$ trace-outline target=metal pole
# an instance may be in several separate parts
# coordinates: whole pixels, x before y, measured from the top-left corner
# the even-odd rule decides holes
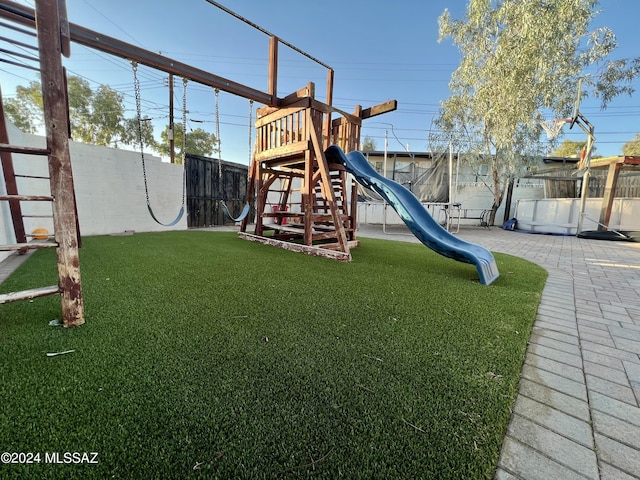
[[[452,153],[452,144],[450,141],[449,146],[449,151],[448,174],[448,215],[446,215],[446,230],[449,231],[450,225],[450,219],[453,212],[452,183],[453,156]]]
[[[581,162],[581,167],[585,168],[581,189],[580,209],[576,235],[582,232],[585,214],[586,200],[588,193],[590,174],[590,164],[592,151],[596,138],[594,133],[595,129],[593,125],[589,123],[583,115],[578,112],[576,122],[587,135],[587,143],[585,150],[584,163]]]
[[[387,175],[387,167],[388,145],[388,130],[385,131],[384,152],[383,175],[386,179]],[[386,229],[386,218],[387,204],[386,199],[383,198],[383,233],[387,234]]]
[[[583,225],[585,212],[586,198],[589,185],[590,174],[590,170],[588,167],[583,176],[581,188],[581,194],[579,208],[579,213],[577,229],[576,235],[577,234],[581,233],[583,230]]]
[[[170,146],[170,163],[175,163],[175,156],[174,123],[174,76],[170,72],[168,81],[169,85],[169,129],[168,133]]]

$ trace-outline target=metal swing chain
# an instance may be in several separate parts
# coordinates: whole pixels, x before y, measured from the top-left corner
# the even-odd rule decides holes
[[[218,157],[218,180],[219,194],[222,199],[223,196],[223,189],[222,185],[223,181],[222,174],[222,166],[221,147],[220,130],[219,107],[219,88],[214,88],[215,96],[215,114],[216,130],[215,134],[218,148],[217,147]]]
[[[183,77],[183,87],[182,110],[183,137],[182,142],[182,162],[184,166],[186,155],[186,147],[187,125],[186,126],[187,119],[186,117],[187,113],[187,89],[188,79]]]
[[[216,132],[215,132],[217,144],[217,150],[219,159],[221,159],[221,146],[220,131],[219,108],[219,89],[217,88],[213,91],[215,91],[215,108],[216,128]]]
[[[248,126],[248,144],[249,162],[251,162],[252,158],[252,138],[253,116],[253,105],[254,101],[253,100],[249,100],[249,104],[250,108]]]
[[[136,61],[131,61],[134,79],[134,88],[136,107],[138,131],[138,137],[142,164],[145,193],[147,205],[150,205],[149,193],[148,190],[147,177],[144,153],[141,111],[141,106],[140,83],[137,74],[138,65]]]
[[[183,77],[183,113],[182,117],[183,123],[183,143],[182,154],[183,176],[182,203],[183,207],[185,205],[186,191],[186,134],[187,136],[186,129],[187,101],[187,89],[188,79]]]

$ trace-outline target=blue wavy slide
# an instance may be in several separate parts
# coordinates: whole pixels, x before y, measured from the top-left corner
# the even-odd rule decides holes
[[[489,285],[500,276],[494,257],[491,252],[483,247],[463,240],[450,233],[439,225],[424,207],[413,193],[401,185],[380,175],[369,163],[363,154],[357,150],[345,154],[340,147],[332,145],[325,152],[328,160],[344,165],[348,172],[352,174],[360,184],[378,193],[391,205],[414,235],[425,245],[436,252],[444,256],[458,261],[475,265],[482,284]]]

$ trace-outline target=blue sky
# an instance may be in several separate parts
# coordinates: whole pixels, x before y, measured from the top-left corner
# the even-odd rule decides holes
[[[467,2],[462,0],[399,1],[361,0],[324,0],[320,2],[285,0],[220,0],[224,5],[286,41],[311,54],[335,70],[334,105],[349,112],[358,104],[366,107],[392,99],[398,100],[398,111],[365,121],[362,133],[376,140],[378,149],[383,149],[385,132],[389,133],[389,150],[428,151],[427,135],[440,102],[449,96],[448,82],[459,61],[459,53],[449,40],[438,43],[438,18],[447,7],[455,18],[462,18]],[[162,1],[154,0],[67,0],[68,15],[71,22],[261,90],[267,87],[268,37],[203,0]],[[594,101],[584,100],[581,111],[595,127],[597,155],[618,155],[622,145],[640,131],[640,80],[635,80],[635,96],[616,99],[604,112]],[[71,58],[64,60],[69,72],[86,78],[94,88],[106,83],[125,95],[129,116],[135,116],[131,65],[126,61],[74,44]],[[220,93],[222,155],[225,160],[248,164],[248,100]],[[640,56],[636,35],[640,4],[637,0],[602,0],[600,13],[593,26],[609,26],[616,34],[619,46],[614,54],[616,58]],[[285,47],[280,46],[278,95],[284,96],[313,81],[319,98],[324,100],[327,70]],[[168,93],[165,74],[140,66],[143,115],[153,118],[157,135],[168,122]],[[215,131],[215,97],[211,88],[190,82],[187,86],[188,127]],[[17,84],[25,84],[36,78],[32,71],[0,64],[3,96],[13,96]],[[176,122],[182,118],[182,82],[176,78]],[[566,139],[583,140],[584,134],[576,127],[571,131],[566,127]],[[19,35],[3,28],[0,35],[26,41]],[[21,0],[23,4],[33,6],[33,0]],[[1,41],[1,48],[14,48]]]

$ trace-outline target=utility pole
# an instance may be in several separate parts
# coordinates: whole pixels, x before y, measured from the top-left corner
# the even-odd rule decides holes
[[[170,161],[172,164],[175,163],[175,156],[174,133],[174,81],[173,74],[169,72],[169,77],[168,81],[169,85],[169,132],[168,132],[170,147]]]

